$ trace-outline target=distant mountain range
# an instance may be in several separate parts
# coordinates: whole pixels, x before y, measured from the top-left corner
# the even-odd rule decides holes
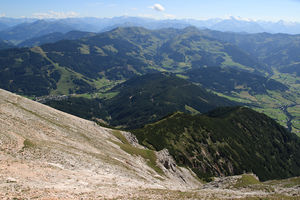
[[[22,23],[15,26],[9,28],[0,32],[0,38],[11,41],[16,44],[17,44],[23,41],[31,38],[38,37],[54,32],[58,32],[65,33],[75,29],[75,27],[73,27],[65,23],[63,23],[59,21],[49,21],[40,20],[30,23]]]
[[[214,31],[208,30],[204,30],[203,33],[209,37],[217,38],[222,41],[227,42],[239,47],[243,51],[248,53],[252,57],[257,58],[260,62],[276,68],[281,69],[292,66],[299,63],[300,59],[297,52],[300,52],[300,35],[276,34],[265,33],[251,34],[243,34],[223,32]]]
[[[24,41],[19,44],[18,43],[18,47],[27,47],[40,46],[44,44],[50,43],[54,43],[61,40],[74,40],[79,39],[85,37],[90,37],[96,35],[96,33],[89,32],[75,31],[71,31],[66,33],[56,32],[52,33],[38,37],[32,38]]]
[[[62,40],[55,43],[46,44],[39,47],[4,50],[0,52],[0,86],[5,89],[27,95],[33,95],[40,96],[54,94],[88,93],[105,86],[99,83],[100,79],[112,81],[123,81],[138,75],[154,72],[168,71],[168,72],[185,74],[188,70],[200,68],[204,66],[210,67],[215,66],[228,67],[255,73],[261,76],[270,71],[269,67],[258,62],[257,59],[250,57],[247,53],[228,43],[206,36],[200,31],[194,27],[190,27],[183,29],[171,29],[151,30],[135,27],[129,28],[117,28],[111,31],[97,34],[72,32],[62,36],[65,38],[67,36],[76,38],[82,36],[83,38],[76,40]],[[10,67],[6,68],[9,63]]]
[[[14,48],[15,46],[11,43],[7,41],[0,40],[0,50],[5,49]]]
[[[3,23],[0,23],[0,31],[7,29],[9,26]]]
[[[232,17],[228,19],[219,19],[197,20],[187,19],[181,20],[177,19],[157,20],[148,18],[132,17],[97,18],[78,18],[56,19],[45,19],[41,20],[37,19],[15,19],[2,17],[0,20],[0,39],[5,40],[9,40],[15,44],[18,44],[28,39],[30,39],[56,32],[63,33],[75,30],[89,32],[100,32],[112,30],[117,27],[134,26],[140,26],[149,29],[174,28],[184,28],[190,26],[194,26],[203,29],[208,29],[221,31],[245,33],[263,33],[261,32],[276,33],[300,34],[300,23],[295,22],[293,23],[281,21],[276,22],[258,21],[252,21],[240,19]]]
[[[134,77],[152,73],[166,72],[174,74],[179,77],[234,101],[251,106],[275,118],[283,125],[296,132],[300,129],[297,122],[300,116],[298,111],[299,99],[299,65],[300,61],[298,56],[300,39],[298,35],[276,34],[261,33],[257,34],[233,33],[208,30],[200,30],[195,27],[187,27],[183,29],[166,28],[157,30],[152,30],[139,27],[119,27],[107,32],[97,33],[74,31],[63,33],[53,33],[21,42],[26,48],[13,48],[0,51],[0,87],[7,90],[31,97],[38,97],[48,95],[64,95],[81,96],[86,100],[70,101],[81,107],[83,102],[93,102],[89,105],[96,105],[103,104],[102,99],[99,103],[95,98],[109,97],[116,101],[114,105],[118,106],[123,100],[113,96],[121,91],[109,91],[115,86]],[[135,123],[132,119],[118,117],[123,111],[118,112],[108,109],[100,116],[113,125],[121,125],[130,126]],[[172,111],[178,110],[183,111],[190,110],[206,112],[188,104],[176,105]],[[88,110],[92,113],[99,113],[99,109],[91,110],[88,106],[83,109],[74,109],[79,112]],[[151,122],[152,113],[140,121]],[[170,112],[168,111],[152,118],[156,120]],[[126,101],[131,96],[136,94],[127,91]],[[90,115],[83,116],[81,112],[79,116],[89,118],[94,117]],[[190,96],[197,93],[191,92],[186,96]],[[144,98],[151,99],[151,95]],[[178,93],[189,92],[184,90]],[[142,102],[140,105],[149,105]],[[115,116],[111,120],[109,116]]]

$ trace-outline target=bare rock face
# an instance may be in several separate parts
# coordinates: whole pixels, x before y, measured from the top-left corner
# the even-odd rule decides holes
[[[122,131],[121,133],[122,133],[130,144],[135,147],[142,148],[146,148],[144,147],[143,146],[139,144],[137,137],[133,134],[129,132]]]
[[[191,187],[200,187],[202,184],[197,180],[195,180],[196,175],[190,170],[189,169],[177,166],[175,161],[173,158],[169,153],[168,149],[163,149],[163,150],[156,152],[157,160],[157,164],[163,171],[166,176],[171,179],[175,181],[175,180],[181,182],[183,186],[184,185],[187,184]]]
[[[6,181],[6,183],[17,183],[17,180],[13,178],[9,177],[8,177]]]
[[[221,177],[215,177],[213,181],[204,185],[203,184],[203,188],[208,189],[219,188],[223,189],[227,189],[231,187],[236,184],[239,179],[241,179],[242,176],[240,175],[236,175],[238,176]]]
[[[176,163],[172,156],[169,153],[168,149],[164,149],[156,153],[157,157],[157,161],[167,170],[174,172],[176,172]]]

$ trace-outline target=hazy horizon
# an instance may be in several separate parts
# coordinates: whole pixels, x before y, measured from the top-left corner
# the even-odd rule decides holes
[[[0,13],[0,17],[17,18],[26,18],[47,19],[52,18],[56,19],[67,18],[80,18],[85,17],[108,18],[127,16],[130,17],[142,17],[154,19],[189,19],[202,20],[219,18],[222,19],[227,19],[233,16],[238,19],[257,21],[269,21],[276,22],[281,20],[289,22],[300,22],[300,0],[289,0],[285,1],[279,0],[266,0],[262,1],[256,0],[247,0],[243,1],[231,0],[222,1],[218,0],[205,1],[201,0],[191,0],[187,1],[175,0],[132,0],[128,1],[116,0],[50,0],[39,1],[29,0],[22,2],[15,0],[1,2]]]
[[[219,20],[229,20],[233,19],[237,20],[253,22],[270,22],[275,23],[283,21],[283,22],[292,23],[300,23],[300,21],[290,21],[281,19],[277,20],[271,20],[257,19],[243,18],[239,16],[228,16],[221,18],[222,17],[206,18],[199,19],[193,18],[156,18],[144,16],[133,16],[125,15],[121,15],[119,16],[107,17],[87,16],[78,16],[70,17],[72,16],[57,18],[59,17],[47,17],[43,18],[39,17],[14,17],[4,16],[0,16],[0,19],[17,19],[15,20],[22,19],[42,20],[51,20],[70,19],[85,19],[89,18],[102,19],[124,18],[137,18],[153,20],[161,21],[168,20],[187,20],[185,21],[192,20],[198,21]]]

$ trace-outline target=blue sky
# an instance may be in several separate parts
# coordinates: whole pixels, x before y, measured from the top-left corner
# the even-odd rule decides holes
[[[31,17],[46,18],[52,17],[56,18],[73,17],[100,17],[131,16],[136,16],[156,18],[160,19],[171,18],[176,18],[180,19],[187,18],[199,19],[216,18],[226,18],[230,16],[245,18],[276,21],[281,20],[292,21],[296,21],[300,22],[300,0],[0,0],[0,16],[13,17]]]

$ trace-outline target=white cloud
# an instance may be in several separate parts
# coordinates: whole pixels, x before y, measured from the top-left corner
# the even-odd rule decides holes
[[[223,17],[220,18],[223,19],[228,20],[226,19],[233,20],[246,21],[250,22],[251,21],[256,21],[253,19],[247,18],[239,16],[226,15]]]
[[[4,13],[0,13],[0,17],[5,17],[7,15]]]
[[[153,4],[155,5],[151,6],[151,8],[157,11],[161,12],[165,11],[165,8],[160,4]]]
[[[164,14],[164,18],[169,19],[175,19],[177,17],[175,15],[169,14]]]
[[[157,16],[159,15],[144,14],[140,14],[136,16],[139,16],[137,17],[148,18],[157,20],[172,19],[176,19],[176,16],[171,14],[164,14]]]
[[[80,15],[77,13],[72,11],[70,12],[61,12],[49,11],[45,13],[34,13],[32,16],[35,18],[41,19],[48,18],[53,18],[57,19],[68,18],[78,17]]]

